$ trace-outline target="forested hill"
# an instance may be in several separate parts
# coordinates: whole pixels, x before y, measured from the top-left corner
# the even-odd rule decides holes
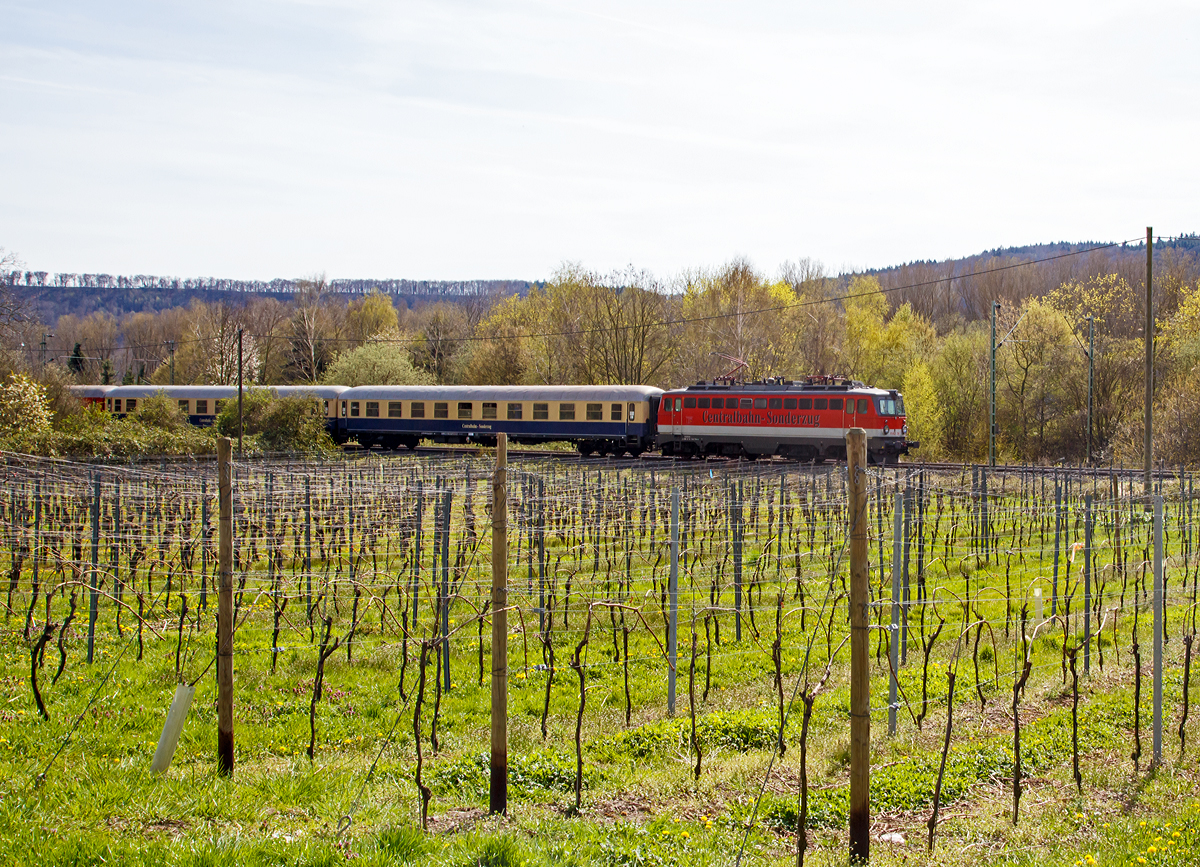
[[[859,272],[877,277],[895,305],[906,303],[943,328],[953,320],[968,321],[989,317],[992,301],[1016,305],[1026,298],[1042,296],[1067,283],[1106,274],[1118,274],[1132,286],[1144,286],[1146,262],[1145,243],[1123,244],[1100,241],[1096,242],[1061,242],[992,249],[970,256],[937,262],[923,261]],[[1193,234],[1174,239],[1155,239],[1154,252],[1156,278],[1173,293],[1180,287],[1200,282],[1200,235]]]
[[[232,298],[269,297],[288,302],[302,289],[303,281],[287,279],[265,281],[206,278],[181,278],[140,275],[130,276],[15,271],[3,276],[18,296],[32,305],[34,313],[45,322],[52,323],[61,315],[69,313],[83,318],[95,312],[106,312],[117,317],[134,312],[156,312],[176,307],[185,307],[195,299],[210,303],[228,301]],[[350,296],[362,295],[376,289],[390,296],[397,306],[410,308],[435,301],[461,301],[468,297],[520,294],[526,295],[533,283],[523,280],[421,281],[395,279],[336,279],[329,282],[329,292]]]

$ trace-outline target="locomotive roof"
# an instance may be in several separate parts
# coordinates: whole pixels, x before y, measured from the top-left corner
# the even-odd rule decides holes
[[[659,396],[663,393],[661,389],[649,386],[633,385],[561,386],[367,386],[353,387],[342,393],[340,400],[414,400],[440,400],[482,401],[493,400],[524,401],[637,401]]]
[[[681,392],[746,393],[764,393],[768,392],[787,393],[842,393],[850,391],[875,395],[888,395],[896,391],[866,386],[862,382],[839,378],[822,378],[818,381],[810,380],[784,380],[780,379],[751,382],[742,382],[704,381],[672,390]]]

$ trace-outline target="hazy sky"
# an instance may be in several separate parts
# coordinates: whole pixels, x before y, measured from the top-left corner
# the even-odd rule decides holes
[[[545,278],[568,259],[600,271],[634,265],[668,277],[687,267],[712,267],[742,255],[770,274],[785,260],[810,256],[832,271],[967,254],[998,246],[1060,240],[1123,240],[1139,237],[1148,223],[1164,235],[1200,230],[1200,3],[1024,2],[554,2],[204,0],[76,2],[0,0],[0,243],[36,270],[267,278],[325,271],[330,277]]]

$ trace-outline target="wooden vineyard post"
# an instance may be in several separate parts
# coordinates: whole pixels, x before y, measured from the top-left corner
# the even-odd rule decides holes
[[[901,595],[900,576],[902,533],[901,526],[904,504],[904,495],[898,490],[895,495],[895,501],[893,517],[893,539],[891,617],[889,651],[891,674],[889,681],[889,736],[895,736],[897,730],[899,647]]]
[[[89,612],[87,647],[87,664],[92,664],[94,657],[94,644],[95,630],[98,617],[99,573],[98,559],[99,551],[100,493],[100,479],[94,479],[94,491],[91,509],[91,542]]]
[[[492,657],[491,692],[491,738],[489,811],[494,814],[507,812],[507,587],[507,527],[506,434],[500,432],[497,436],[496,464],[493,480],[492,521],[492,576],[491,597],[492,619],[491,653]]]
[[[233,717],[233,565],[231,460],[232,440],[227,437],[220,437],[217,442],[219,501],[218,533],[219,537],[218,562],[217,675],[218,707],[218,774],[232,776],[234,763]]]
[[[869,860],[870,816],[869,794],[870,728],[868,593],[868,540],[866,434],[862,428],[852,428],[846,434],[849,501],[850,569],[850,589],[849,598],[851,666],[850,726],[851,730],[849,835],[851,862],[865,863]]]

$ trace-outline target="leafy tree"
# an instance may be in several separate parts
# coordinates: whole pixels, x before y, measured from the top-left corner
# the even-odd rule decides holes
[[[415,385],[434,384],[434,378],[426,371],[414,367],[407,354],[405,341],[399,334],[393,333],[385,338],[381,337],[354,349],[338,354],[323,374],[323,381],[330,384],[353,386],[373,384],[380,385]]]
[[[17,433],[28,435],[38,435],[47,433],[51,430],[52,414],[46,390],[43,386],[24,374],[14,373],[9,375],[7,382],[0,389],[0,436],[7,437]]]
[[[67,362],[67,366],[70,371],[77,376],[83,373],[85,365],[85,361],[82,351],[82,344],[76,341],[72,353]]]
[[[382,293],[377,288],[370,293],[348,304],[345,319],[347,338],[360,345],[378,334],[397,331],[399,327],[397,314],[390,298]]]
[[[910,439],[920,443],[919,454],[922,460],[938,460],[945,456],[945,424],[946,408],[938,393],[933,377],[928,366],[922,361],[917,361],[906,372],[903,381],[903,389]]]

